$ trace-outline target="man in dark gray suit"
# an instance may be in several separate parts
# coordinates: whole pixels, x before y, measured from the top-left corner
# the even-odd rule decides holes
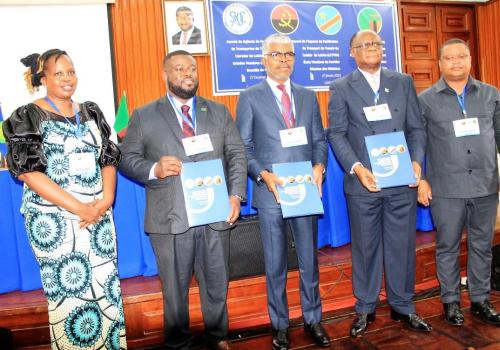
[[[313,166],[313,176],[320,192],[327,156],[327,145],[315,93],[291,82],[289,78],[293,70],[295,53],[292,41],[287,35],[273,34],[264,40],[262,61],[267,73],[267,79],[241,93],[238,101],[236,122],[241,134],[247,153],[249,175],[254,181],[252,205],[258,209],[260,229],[264,251],[269,315],[273,328],[273,349],[287,349],[289,320],[288,306],[286,294],[287,264],[287,226],[291,227],[299,262],[301,306],[306,330],[319,346],[330,346],[330,338],[320,323],[322,316],[319,289],[319,276],[317,262],[317,218],[312,216],[284,220],[279,205],[279,197],[276,186],[280,184],[277,176],[270,171],[273,163],[311,161]],[[298,145],[292,146],[279,133],[284,130],[293,134],[303,131],[306,136]]]
[[[189,327],[188,292],[193,270],[198,282],[207,341],[210,348],[227,350],[228,344],[225,340],[227,333],[227,312],[226,301],[229,271],[228,267],[229,229],[239,216],[240,202],[246,194],[246,164],[245,151],[239,133],[226,107],[220,104],[195,95],[198,87],[197,65],[195,59],[186,51],[175,51],[166,56],[163,63],[163,78],[167,86],[167,95],[135,111],[121,148],[123,156],[120,169],[126,175],[146,185],[146,196],[145,230],[149,235],[156,258],[163,289],[166,344],[168,349],[189,349],[191,338]],[[183,163],[200,161],[220,158],[225,167],[231,211],[225,222],[189,228],[180,178]],[[182,143],[183,138],[208,134],[213,150],[206,149],[188,157]]]
[[[357,301],[355,307],[357,315],[350,330],[351,336],[358,336],[367,330],[368,323],[373,322],[381,288],[382,272],[385,271],[385,284],[388,301],[391,307],[391,319],[404,322],[411,330],[430,331],[432,327],[416,314],[413,301],[415,277],[415,247],[417,195],[415,189],[407,186],[379,189],[371,168],[368,154],[365,144],[365,136],[400,131],[404,132],[412,161],[417,185],[420,177],[420,164],[424,157],[425,134],[413,82],[409,76],[381,68],[383,42],[378,34],[370,30],[363,30],[351,37],[350,52],[358,68],[350,74],[333,82],[330,88],[329,115],[330,126],[327,135],[337,158],[345,170],[344,188],[347,198],[351,231],[352,247],[353,289]],[[391,111],[381,119],[368,113],[377,105],[381,105]]]
[[[491,324],[500,326],[500,316],[490,304],[490,285],[492,254],[491,247],[497,212],[499,183],[497,156],[497,148],[500,144],[500,96],[497,88],[474,79],[470,76],[471,62],[470,50],[465,42],[460,39],[451,39],[444,43],[439,52],[439,66],[441,73],[441,79],[431,87],[420,94],[419,99],[427,131],[426,178],[419,185],[419,202],[426,206],[430,204],[433,219],[437,229],[436,240],[436,255],[437,273],[440,283],[445,322],[458,326],[463,325],[464,317],[460,307],[460,269],[459,262],[460,244],[463,228],[467,230],[468,253],[467,258],[467,280],[472,314]]]

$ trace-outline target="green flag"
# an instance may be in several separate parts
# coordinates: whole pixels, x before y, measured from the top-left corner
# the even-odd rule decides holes
[[[3,121],[3,115],[1,106],[1,102],[0,105],[0,144],[5,143],[6,143],[5,137],[4,136],[2,127]]]
[[[122,138],[125,136],[129,121],[129,115],[126,98],[126,93],[124,92],[121,98],[119,106],[116,114],[115,121],[113,126],[119,137]]]
[[[0,143],[5,143],[6,141],[4,136],[3,133],[2,127],[3,121],[0,121]]]

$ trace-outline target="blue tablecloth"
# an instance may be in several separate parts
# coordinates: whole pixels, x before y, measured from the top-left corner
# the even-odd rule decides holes
[[[41,288],[41,283],[38,266],[31,250],[25,230],[23,218],[19,211],[22,193],[22,184],[12,178],[7,171],[0,171],[0,273],[2,277],[0,284],[0,293],[16,290],[24,291]],[[119,174],[117,184],[116,202],[114,208],[114,214],[117,233],[119,272],[121,278],[143,275],[148,276],[155,275],[157,271],[154,255],[148,237],[144,234],[143,227],[145,200],[145,191],[142,186]],[[350,242],[350,235],[346,203],[343,191],[343,171],[330,150],[327,177],[323,186],[323,200],[325,215],[319,219],[319,230],[318,247],[328,246],[337,247]],[[418,208],[417,229],[424,231],[433,230],[433,225],[428,208]],[[256,211],[248,204],[242,207],[242,215],[256,214]],[[251,192],[251,181],[249,181],[249,195]]]

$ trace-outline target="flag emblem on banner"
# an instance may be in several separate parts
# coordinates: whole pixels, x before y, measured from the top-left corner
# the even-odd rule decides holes
[[[296,31],[298,27],[299,21],[299,16],[296,10],[292,6],[285,4],[279,5],[274,8],[271,13],[271,19],[272,25],[277,32],[284,34],[290,34]]]

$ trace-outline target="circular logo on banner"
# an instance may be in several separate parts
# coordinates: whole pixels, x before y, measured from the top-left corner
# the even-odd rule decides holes
[[[271,22],[273,26],[276,31],[282,34],[290,34],[296,31],[298,27],[299,21],[299,17],[297,12],[294,8],[289,5],[277,5],[271,12]]]
[[[321,6],[317,11],[315,16],[315,20],[317,28],[323,33],[327,35],[334,35],[338,33],[342,27],[342,17],[338,10],[334,7],[330,6]]]
[[[382,26],[383,21],[381,16],[379,12],[375,9],[370,7],[365,7],[358,13],[357,20],[358,26],[361,30],[370,29],[377,33],[380,33]]]
[[[248,32],[252,28],[253,22],[253,16],[250,10],[245,6],[239,3],[233,3],[226,7],[223,12],[223,23],[226,29],[232,33],[238,35],[242,35]]]

